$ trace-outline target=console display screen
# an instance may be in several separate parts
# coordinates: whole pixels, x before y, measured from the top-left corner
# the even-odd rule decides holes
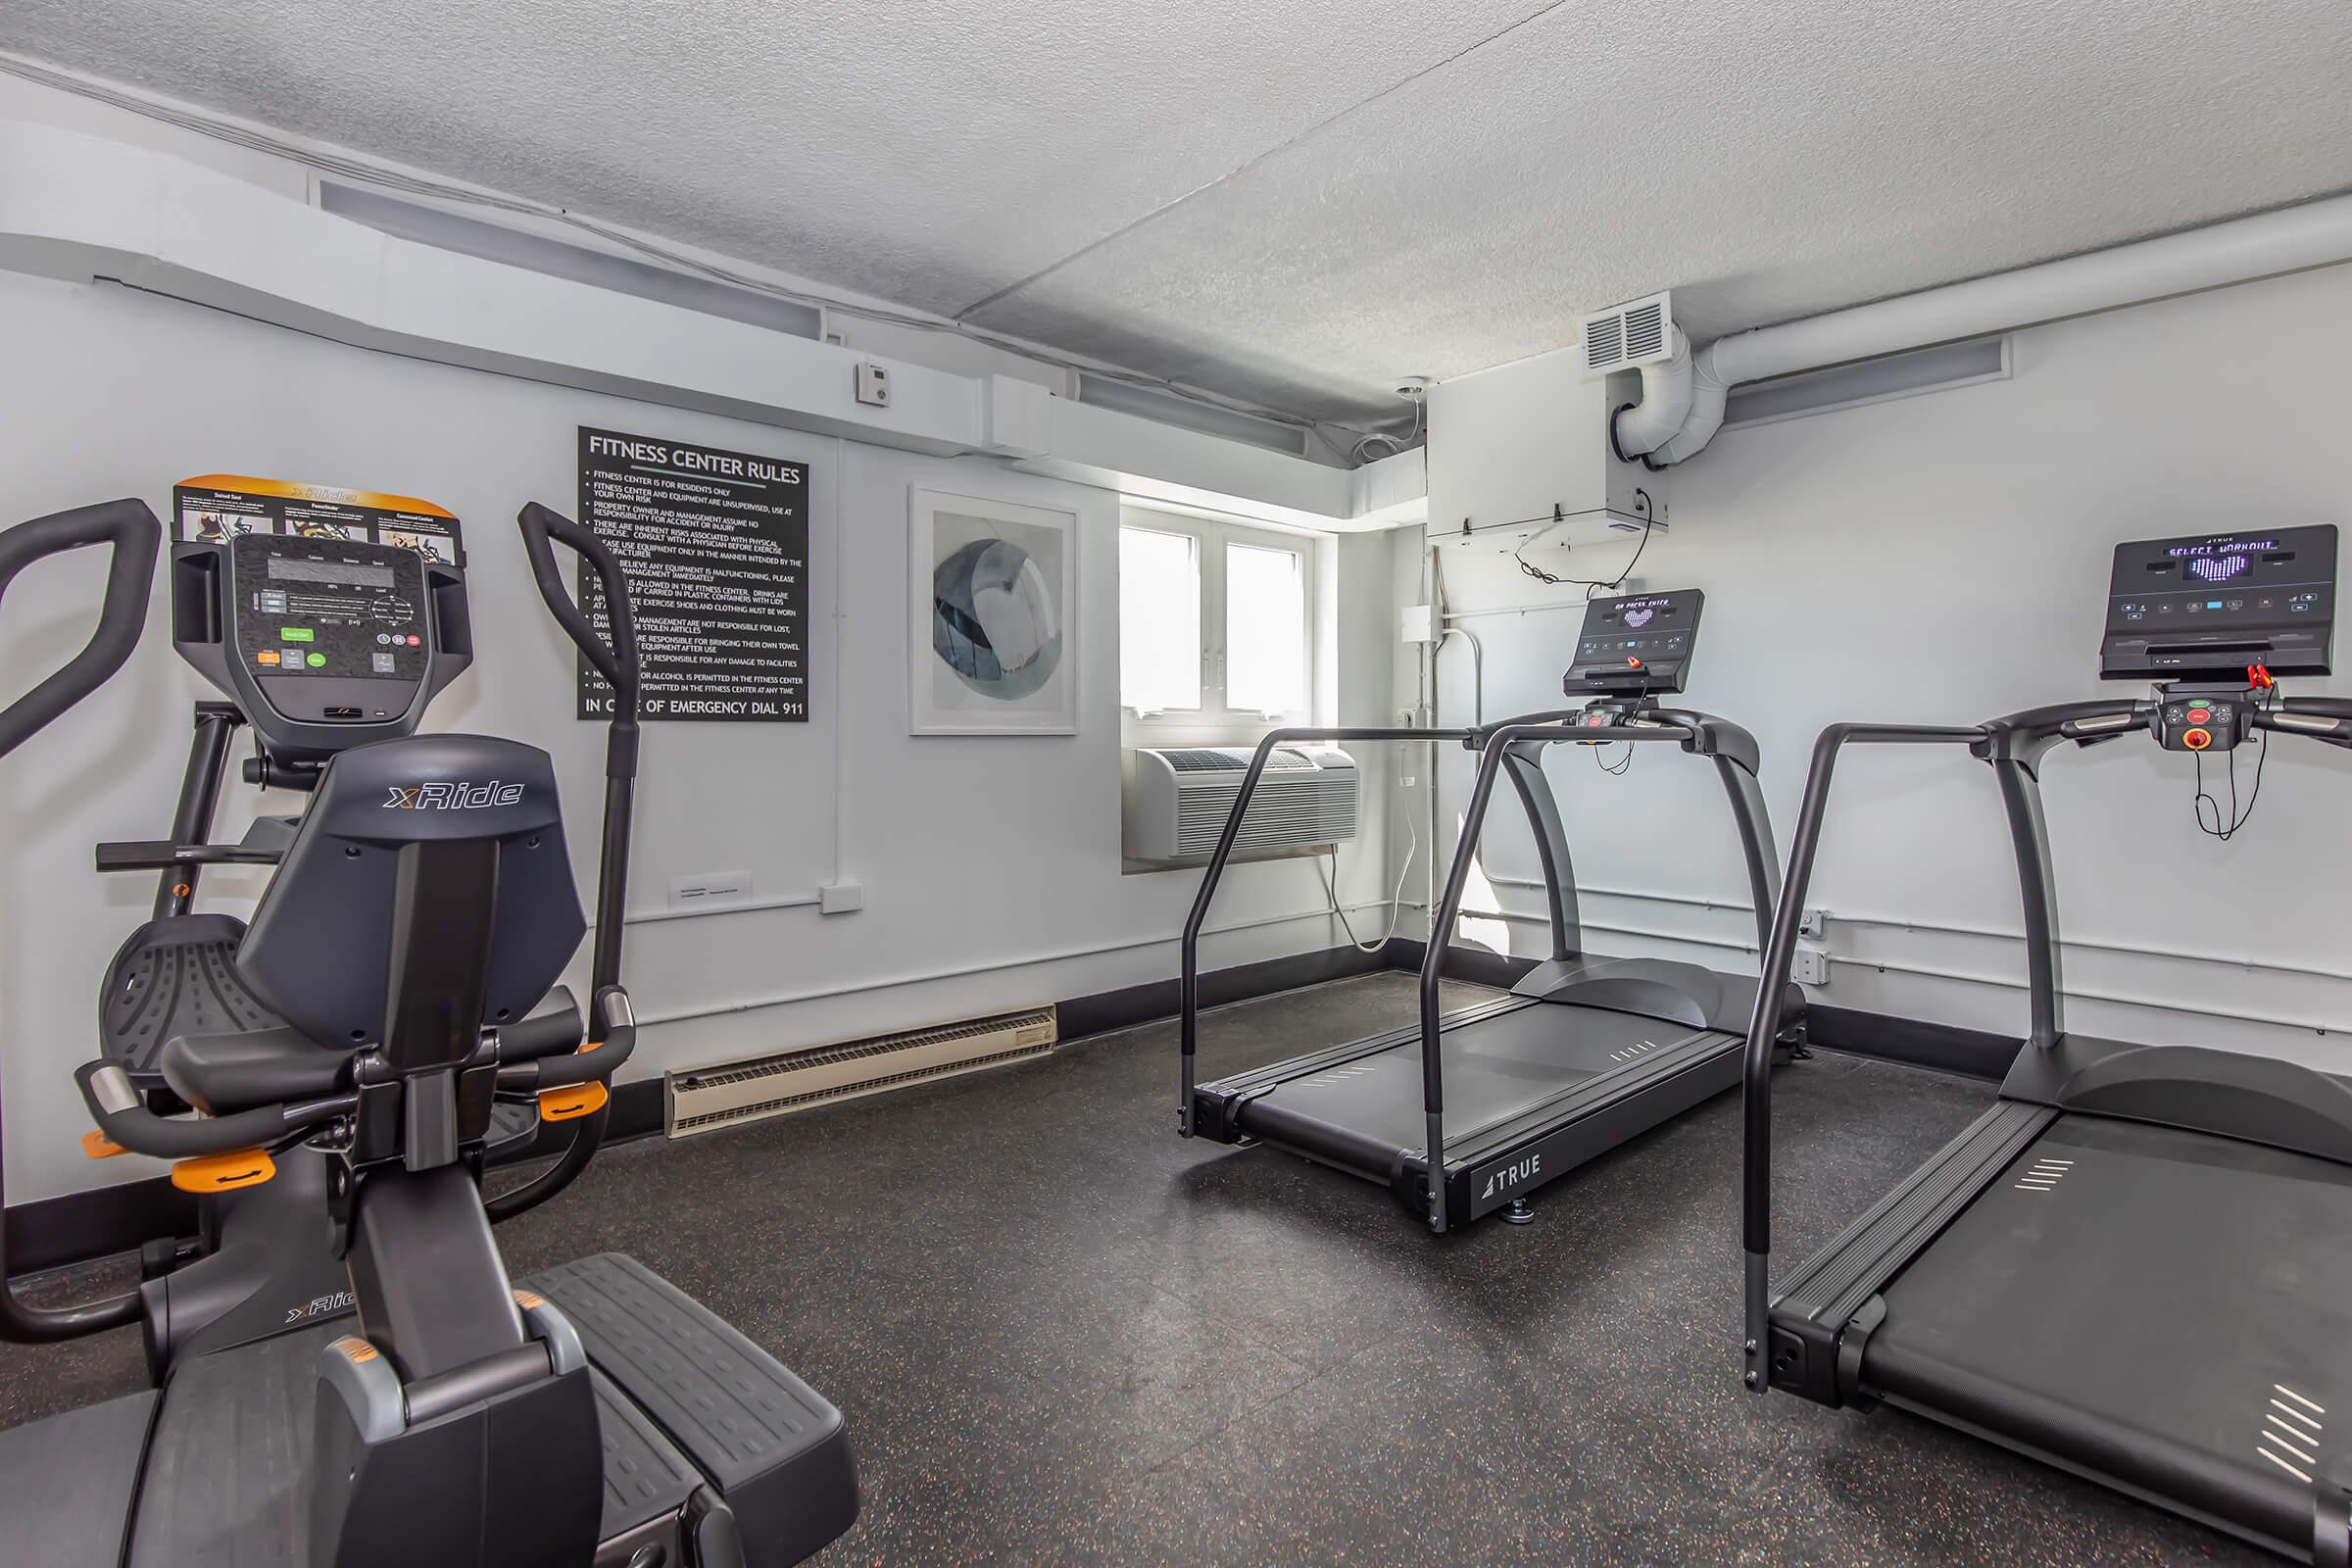
[[[1592,600],[1587,608],[1574,661],[1564,684],[1567,692],[1639,690],[1665,693],[1680,692],[1703,604],[1703,593],[1694,590]]]
[[[269,560],[268,576],[271,579],[332,584],[389,590],[396,585],[396,575],[390,565],[277,557]]]
[[[2116,549],[2102,655],[2102,675],[2120,679],[2241,672],[2248,664],[2264,664],[2277,673],[2327,673],[2336,585],[2338,538],[2334,525],[2315,526],[2126,543]]]

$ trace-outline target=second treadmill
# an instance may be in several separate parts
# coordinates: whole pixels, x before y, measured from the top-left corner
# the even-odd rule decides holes
[[[1668,742],[1712,761],[1727,793],[1740,842],[1761,946],[1778,893],[1778,870],[1752,735],[1731,721],[1655,702],[1683,690],[1704,598],[1694,590],[1593,600],[1563,691],[1591,699],[1582,709],[1536,713],[1474,729],[1285,729],[1264,737],[1244,776],[1184,931],[1181,998],[1183,1083],[1178,1118],[1183,1136],[1271,1144],[1385,1186],[1439,1233],[1500,1209],[1512,1221],[1530,1217],[1525,1199],[1534,1189],[1736,1084],[1757,981],[1676,960],[1604,958],[1584,952],[1568,838],[1542,761],[1551,745]],[[1305,741],[1458,741],[1480,758],[1455,855],[1423,956],[1419,1022],[1203,1084],[1196,1083],[1200,932],[1266,762],[1280,746]],[[1547,896],[1551,956],[1523,976],[1508,995],[1445,1019],[1438,1004],[1445,959],[1495,782],[1506,774],[1532,820]],[[1788,987],[1784,1040],[1801,1040],[1802,994]]]

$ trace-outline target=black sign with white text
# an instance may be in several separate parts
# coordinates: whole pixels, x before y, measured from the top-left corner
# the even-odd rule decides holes
[[[640,650],[644,719],[807,720],[808,465],[736,452],[579,427],[579,519],[613,551],[628,579]],[[612,702],[611,689],[582,659],[579,668],[578,717],[604,717]],[[580,604],[601,632],[607,626],[601,588],[583,562],[580,577]]]

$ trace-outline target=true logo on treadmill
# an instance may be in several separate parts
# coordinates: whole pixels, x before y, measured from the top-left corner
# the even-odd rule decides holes
[[[1542,1171],[1542,1155],[1537,1155],[1499,1169],[1493,1173],[1481,1194],[1481,1200],[1493,1198],[1526,1182]]]
[[[477,809],[515,805],[521,801],[525,787],[519,784],[504,784],[495,781],[478,785],[467,782],[431,782],[409,786],[391,786],[382,809]]]

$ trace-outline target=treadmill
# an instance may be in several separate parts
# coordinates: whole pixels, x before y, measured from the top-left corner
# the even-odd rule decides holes
[[[2338,532],[2332,525],[2123,544],[2114,554],[2101,675],[2155,682],[2154,694],[2035,709],[1968,728],[1835,724],[1820,736],[1764,970],[1778,980],[1788,973],[1836,762],[1847,744],[1953,744],[1991,765],[2004,803],[2023,891],[2032,1026],[1992,1108],[1773,1292],[1769,1282],[1771,1120],[1769,1052],[1777,1022],[1769,989],[1747,1043],[1744,1194],[1747,1388],[1785,1390],[1832,1406],[1895,1404],[2097,1481],[2297,1560],[2341,1566],[2352,1560],[2352,1458],[2340,1431],[2352,1422],[2352,1073],[2334,1042],[2264,1051],[2094,1039],[2065,1028],[2055,885],[2038,786],[2044,756],[2063,741],[2083,748],[2145,732],[2165,750],[2233,761],[2236,749],[2293,736],[2352,750],[2352,700],[2278,695],[2275,676],[2328,674]]]
[[[1260,741],[1242,778],[1182,939],[1180,1134],[1232,1144],[1268,1143],[1385,1186],[1440,1234],[1495,1211],[1524,1224],[1533,1190],[1738,1083],[1744,1028],[1755,1007],[1756,980],[1675,960],[1606,958],[1584,952],[1568,837],[1542,762],[1552,746],[1667,743],[1712,761],[1727,793],[1743,853],[1761,948],[1779,878],[1752,735],[1731,721],[1655,701],[1683,690],[1704,602],[1697,590],[1593,599],[1563,690],[1587,705],[1466,729],[1314,728],[1277,730]],[[1418,1023],[1204,1084],[1196,1083],[1200,933],[1262,775],[1280,768],[1289,747],[1308,741],[1425,743],[1456,740],[1479,757],[1475,781],[1442,901],[1424,948]],[[1497,1000],[1441,1019],[1439,982],[1496,779],[1507,775],[1533,824],[1547,895],[1551,954]],[[1776,1029],[1787,1045],[1801,1040],[1802,995],[1790,987]]]

